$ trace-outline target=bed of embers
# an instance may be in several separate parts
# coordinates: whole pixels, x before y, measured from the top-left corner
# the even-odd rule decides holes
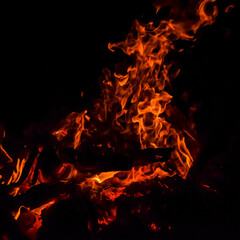
[[[65,116],[57,117],[42,121],[29,123],[24,129],[23,137],[19,138],[5,130],[5,125],[0,125],[0,235],[3,240],[20,239],[40,240],[49,239],[195,239],[239,239],[239,203],[237,178],[239,141],[239,130],[236,107],[238,105],[236,84],[234,80],[237,69],[235,46],[237,33],[235,19],[238,8],[237,4],[211,0],[181,2],[181,1],[158,1],[154,5],[157,22],[136,20],[124,41],[107,45],[109,50],[120,56],[112,68],[104,68],[99,79],[101,91],[100,97],[92,96],[92,104],[85,109],[82,105],[77,111],[65,110]],[[83,91],[79,93],[83,99],[86,93]]]

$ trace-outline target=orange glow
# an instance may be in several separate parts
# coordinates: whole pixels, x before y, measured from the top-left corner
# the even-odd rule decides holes
[[[32,165],[29,171],[27,178],[20,184],[19,189],[20,187],[20,192],[23,193],[21,192],[25,192],[30,189],[30,188],[32,184],[32,180],[34,175],[34,171],[35,171],[38,160],[39,154],[38,154],[34,160]]]
[[[42,220],[41,215],[42,211],[48,208],[54,204],[55,202],[55,200],[53,200],[37,208],[33,209],[30,211],[28,212],[35,216],[35,221],[31,227],[25,232],[26,236],[27,236],[31,239],[37,239],[37,234],[38,230],[42,225]]]
[[[161,230],[161,228],[155,225],[157,224],[153,223],[150,223],[152,224],[148,227],[153,231],[157,231]]]
[[[40,216],[42,211],[47,208],[53,205],[53,204],[57,201],[53,200],[49,202],[45,204],[44,204],[41,206],[37,208],[31,210],[31,212],[33,212],[35,214]]]
[[[113,176],[119,172],[120,171],[113,171],[111,172],[104,172],[100,174],[95,176],[96,177],[91,178],[91,180],[95,180],[99,183],[101,183],[106,180],[113,177]]]
[[[233,5],[229,5],[225,10],[226,13],[230,13],[231,11],[235,6],[232,4]]]
[[[74,167],[73,164],[67,163],[63,163],[61,167],[59,168],[58,172],[58,176],[61,182],[67,182],[73,178],[77,173],[77,171]]]
[[[21,209],[24,208],[29,211],[30,211],[30,208],[26,208],[25,206],[20,206],[20,207],[16,213],[13,213],[14,217],[14,218],[16,221],[19,217],[21,213]]]

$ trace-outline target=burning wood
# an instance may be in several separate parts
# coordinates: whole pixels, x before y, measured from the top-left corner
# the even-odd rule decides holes
[[[78,167],[79,171],[91,171],[98,173],[110,171],[127,171],[131,170],[134,166],[144,166],[152,163],[159,162],[165,162],[170,158],[172,150],[171,148],[161,148],[157,149],[146,149],[132,150],[122,154],[110,151],[106,152],[103,156],[96,156],[91,152],[85,153],[83,156],[81,153],[79,154]]]
[[[191,1],[183,12],[179,12],[174,8],[166,19],[162,20],[157,27],[152,21],[146,24],[135,21],[130,32],[124,41],[117,43],[109,43],[108,47],[113,52],[119,49],[132,59],[131,65],[127,67],[117,64],[114,72],[104,68],[101,82],[102,98],[96,99],[93,108],[79,112],[72,112],[59,122],[53,131],[48,133],[56,139],[50,145],[32,147],[24,159],[14,162],[2,146],[5,133],[0,127],[0,180],[2,184],[1,189],[4,193],[1,198],[1,202],[9,202],[7,212],[3,216],[8,218],[9,229],[0,234],[7,234],[6,238],[15,239],[11,234],[11,230],[16,230],[16,219],[24,233],[32,239],[48,239],[55,236],[47,226],[54,223],[60,211],[60,216],[69,217],[64,212],[65,206],[73,215],[75,210],[81,216],[75,227],[81,229],[81,233],[76,231],[77,237],[82,233],[85,239],[92,239],[91,233],[96,232],[98,223],[101,228],[119,219],[117,204],[127,198],[140,199],[147,196],[146,210],[141,206],[132,207],[131,214],[138,214],[143,211],[145,215],[150,213],[154,215],[149,202],[153,202],[153,207],[162,213],[164,207],[164,197],[169,199],[175,182],[184,183],[193,162],[199,151],[193,120],[185,117],[172,102],[171,80],[177,76],[180,70],[175,67],[169,56],[173,52],[182,52],[184,48],[178,49],[175,44],[179,41],[195,41],[198,28],[214,23],[218,11],[214,0],[203,0],[195,2]],[[159,218],[157,223],[151,221],[145,224],[153,231],[159,231],[162,227],[172,231],[172,224],[162,226]],[[172,1],[167,2],[156,1],[155,6],[157,13],[165,6],[173,5]],[[156,202],[148,200],[153,194],[157,195],[156,199],[163,198],[160,208]],[[185,189],[185,184],[180,185],[179,189]],[[44,217],[44,211],[50,214]],[[189,10],[194,12],[189,16]],[[160,188],[162,193],[156,193]],[[58,225],[64,224],[59,220]],[[190,109],[189,116],[193,114]],[[157,191],[153,190],[157,185]],[[8,215],[12,211],[12,217]],[[38,238],[37,232],[40,227]]]

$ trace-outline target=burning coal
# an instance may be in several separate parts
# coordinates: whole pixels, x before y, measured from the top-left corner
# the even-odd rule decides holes
[[[172,177],[176,176],[185,179],[199,151],[199,146],[193,120],[184,116],[173,102],[174,94],[171,85],[171,80],[177,77],[180,71],[171,59],[170,54],[183,52],[184,48],[178,47],[176,43],[183,41],[194,43],[197,39],[196,34],[199,28],[213,23],[217,17],[218,11],[214,0],[193,1],[183,11],[179,11],[175,1],[156,1],[154,5],[157,13],[161,15],[161,10],[166,6],[171,6],[169,16],[158,24],[153,22],[145,23],[136,20],[125,40],[118,43],[109,43],[108,48],[112,52],[121,50],[125,55],[129,65],[124,62],[116,64],[114,73],[105,67],[100,78],[102,98],[96,99],[91,109],[80,112],[73,112],[63,118],[50,134],[54,137],[51,146],[40,145],[30,151],[26,151],[16,160],[12,159],[3,148],[4,130],[1,128],[0,151],[1,157],[0,180],[2,185],[8,186],[8,196],[19,200],[20,206],[14,203],[12,209],[12,215],[14,219],[24,226],[23,233],[31,239],[37,239],[37,233],[42,224],[42,214],[56,204],[64,200],[71,199],[71,194],[81,195],[90,201],[95,208],[97,213],[98,223],[94,224],[90,219],[84,223],[91,234],[99,223],[101,229],[115,220],[118,210],[115,204],[116,199],[121,196],[136,197],[144,195],[141,191],[132,191],[130,195],[127,189],[136,183],[143,184],[154,179],[164,188],[170,187],[163,181],[167,177]],[[51,162],[52,175],[42,171],[43,165]],[[38,190],[36,203],[30,202],[28,196]],[[156,231],[159,227],[152,223],[151,228]],[[51,196],[42,197],[40,193],[47,193]],[[3,239],[13,239],[7,234]],[[54,194],[49,193],[54,189]]]

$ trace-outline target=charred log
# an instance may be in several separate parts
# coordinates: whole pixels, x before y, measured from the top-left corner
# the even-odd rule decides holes
[[[106,172],[109,171],[126,171],[130,170],[135,166],[143,166],[147,165],[151,163],[160,162],[165,162],[170,158],[172,150],[171,148],[159,148],[155,149],[153,148],[151,149],[146,149],[130,150],[123,153],[117,153],[113,151],[105,151],[104,155],[100,155],[93,151],[88,151],[83,153],[79,153],[78,158],[77,164],[80,171]]]

